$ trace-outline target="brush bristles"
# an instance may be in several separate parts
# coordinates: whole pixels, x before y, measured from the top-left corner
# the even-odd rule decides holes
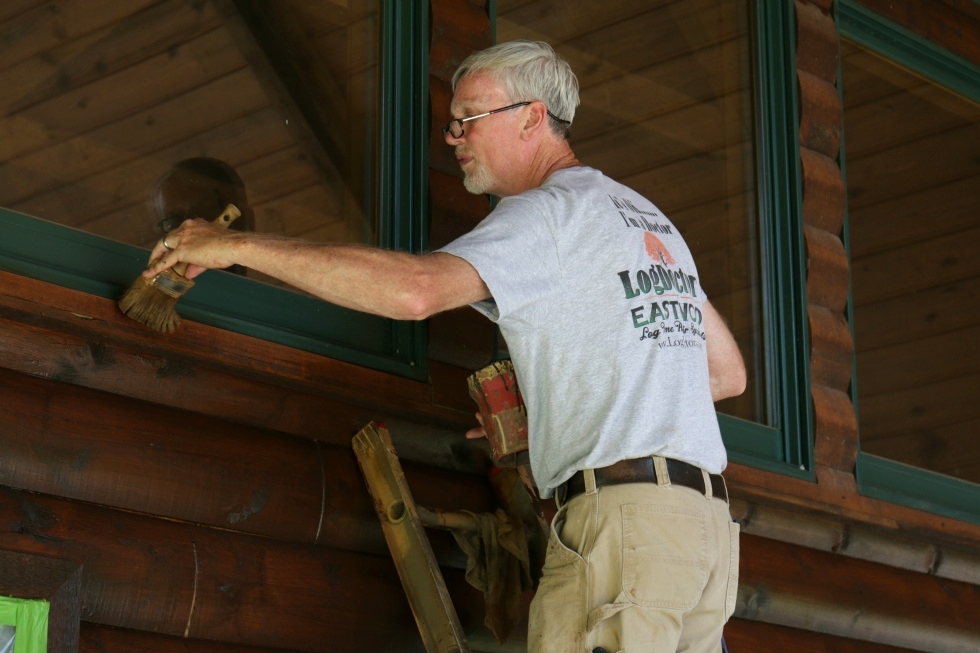
[[[131,284],[118,303],[121,310],[127,316],[160,332],[172,333],[180,322],[175,306],[179,298],[195,283],[171,270],[167,270],[151,280],[141,276]]]

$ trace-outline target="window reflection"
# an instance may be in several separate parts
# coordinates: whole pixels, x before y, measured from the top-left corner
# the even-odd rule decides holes
[[[980,311],[976,310],[980,271],[975,253],[980,233],[980,106],[849,42],[841,43],[849,223],[860,436],[862,451],[974,482],[980,482],[980,450],[975,436],[980,430],[980,409],[977,400],[980,387]]]
[[[80,14],[51,12],[45,5],[0,14],[0,32],[6,35],[0,61],[0,206],[126,243],[149,248],[160,237],[161,221],[192,213],[211,220],[221,209],[214,200],[186,193],[195,178],[215,180],[216,169],[226,166],[231,186],[214,183],[219,196],[241,180],[251,211],[240,227],[317,239],[375,243],[376,231],[371,199],[375,156],[378,10],[376,0],[202,2],[194,0],[117,0]],[[185,185],[184,206],[176,207],[177,193],[169,186]]]
[[[497,41],[525,38],[550,42],[579,75],[582,102],[571,130],[571,144],[579,159],[642,193],[662,209],[684,235],[694,254],[702,284],[713,304],[728,321],[749,367],[749,386],[742,396],[719,403],[719,411],[757,422],[766,422],[757,223],[754,168],[754,135],[748,4],[709,0],[675,3],[639,3],[616,0],[598,3],[586,0],[558,3],[541,0],[497,0]]]

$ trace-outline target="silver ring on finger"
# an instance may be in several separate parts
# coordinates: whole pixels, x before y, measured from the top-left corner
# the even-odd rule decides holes
[[[170,251],[172,251],[176,248],[174,246],[170,246],[167,241],[167,236],[164,236],[162,243],[165,248]]]

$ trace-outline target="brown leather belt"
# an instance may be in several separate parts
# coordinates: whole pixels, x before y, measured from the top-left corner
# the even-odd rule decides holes
[[[594,470],[596,487],[630,483],[658,483],[657,471],[652,457],[619,461],[610,466]],[[698,467],[675,459],[665,458],[668,477],[665,481],[672,485],[677,485],[693,489],[707,495],[702,470]],[[583,471],[578,471],[565,482],[557,487],[555,493],[556,499],[563,504],[575,496],[585,491],[585,479]],[[724,478],[718,474],[710,474],[709,479],[713,497],[728,501],[728,493]]]

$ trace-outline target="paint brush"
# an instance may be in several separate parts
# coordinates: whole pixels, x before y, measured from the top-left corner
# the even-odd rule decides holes
[[[158,331],[172,333],[181,320],[175,309],[176,302],[195,284],[193,280],[186,278],[187,263],[181,262],[150,279],[141,275],[130,286],[117,304],[125,315]],[[214,224],[226,228],[242,214],[234,204],[228,204],[222,213],[214,220]]]

